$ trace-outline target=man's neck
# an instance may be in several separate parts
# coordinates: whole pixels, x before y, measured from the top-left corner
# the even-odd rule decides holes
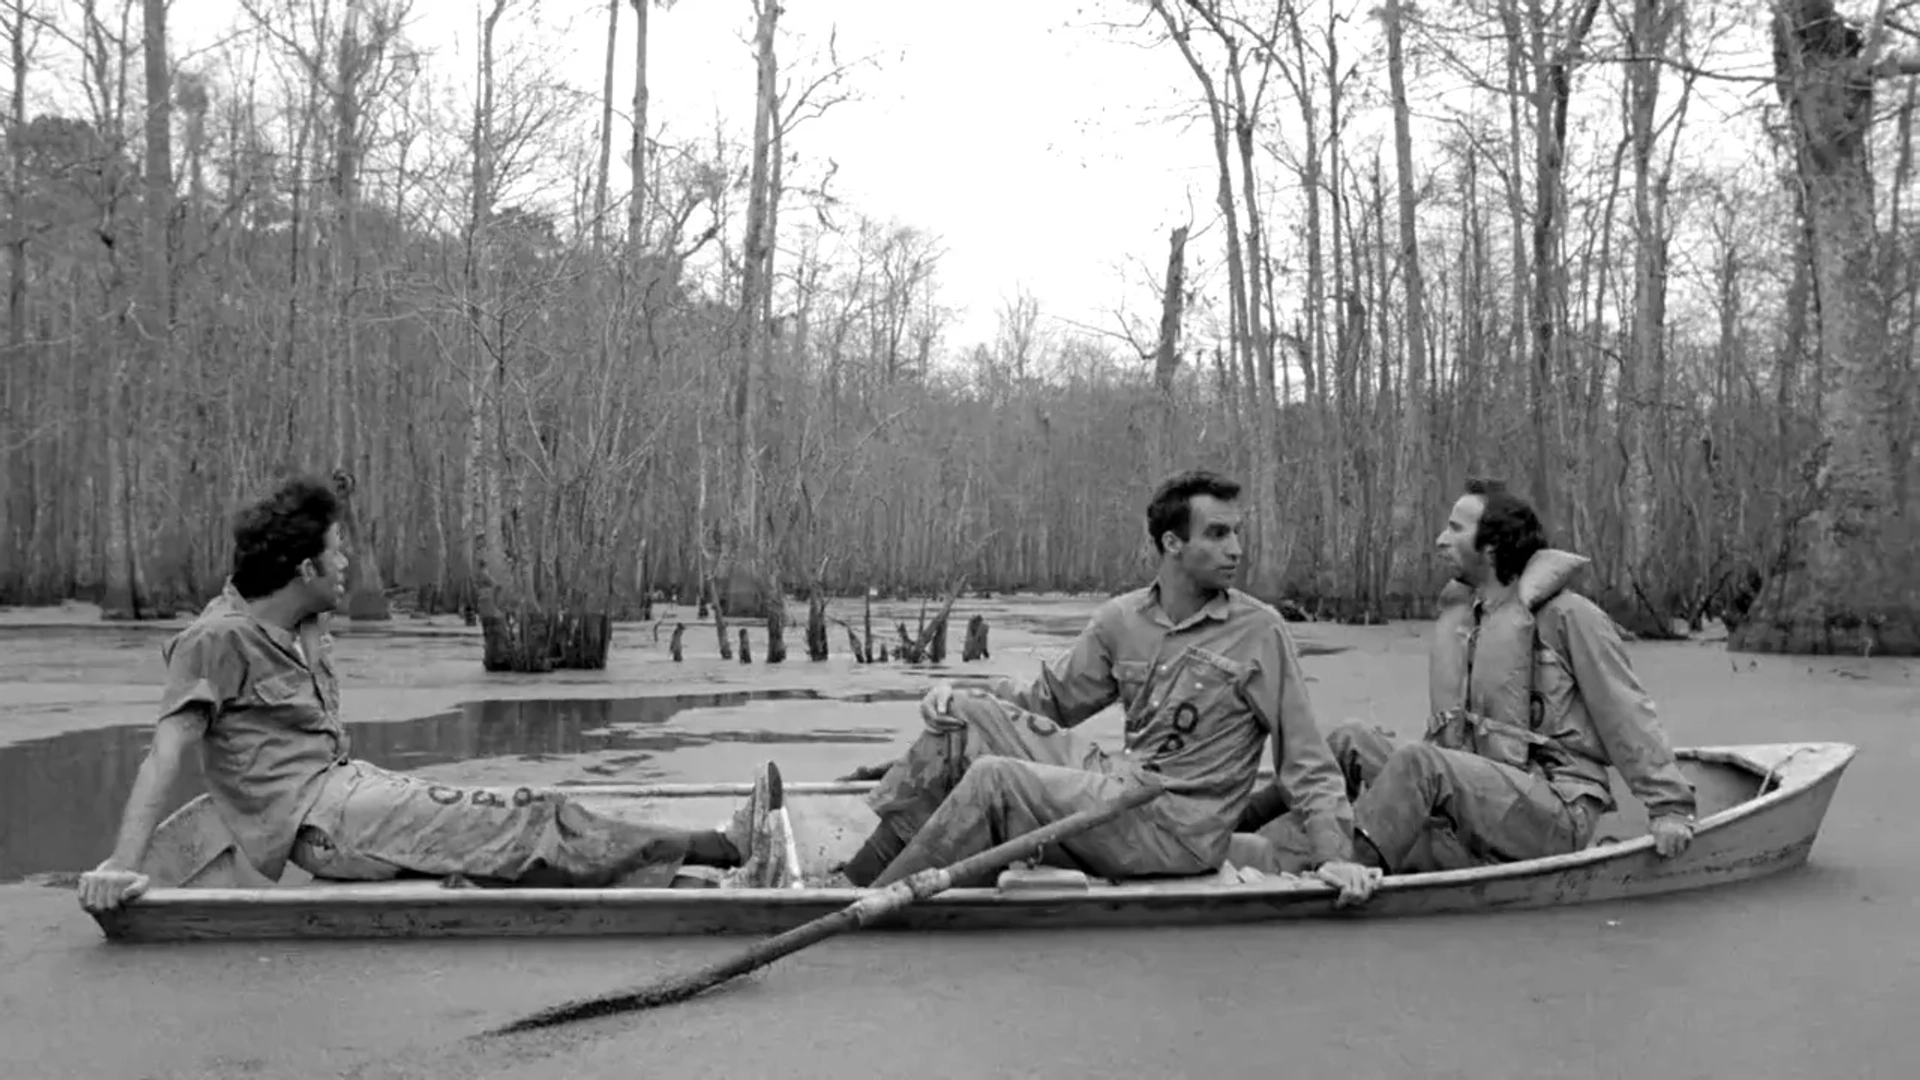
[[[1485,607],[1490,608],[1497,607],[1513,596],[1517,585],[1517,579],[1503,584],[1490,572],[1474,589],[1475,598]]]
[[[1156,580],[1158,586],[1160,606],[1172,622],[1177,625],[1193,617],[1220,594],[1217,590],[1205,590],[1183,574],[1171,572],[1163,568],[1158,574]]]
[[[252,616],[261,622],[293,632],[309,617],[310,613],[303,604],[283,590],[261,597],[245,601]]]

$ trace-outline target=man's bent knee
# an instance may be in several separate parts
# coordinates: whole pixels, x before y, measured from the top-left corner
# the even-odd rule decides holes
[[[988,694],[976,691],[964,690],[955,692],[950,699],[946,714],[928,721],[928,729],[944,733],[967,727],[1010,723],[1018,711],[1010,704]]]
[[[1436,782],[1447,770],[1446,755],[1451,752],[1424,742],[1399,744],[1389,753],[1372,785],[1383,790],[1409,792],[1431,792]]]

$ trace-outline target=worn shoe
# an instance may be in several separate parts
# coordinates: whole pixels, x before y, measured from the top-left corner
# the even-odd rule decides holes
[[[786,888],[797,878],[798,867],[791,866],[788,854],[790,829],[784,809],[783,782],[777,764],[768,761],[761,767],[751,794],[721,831],[741,855],[741,864],[723,874],[723,888]]]

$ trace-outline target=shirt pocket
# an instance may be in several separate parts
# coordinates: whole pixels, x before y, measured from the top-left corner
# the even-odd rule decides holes
[[[315,698],[314,684],[311,676],[302,670],[273,672],[254,679],[251,684],[244,699],[246,704],[275,708],[313,702]]]
[[[1204,648],[1191,646],[1182,652],[1172,669],[1171,676],[1161,696],[1160,708],[1165,709],[1185,707],[1199,717],[1214,721],[1249,710],[1240,692],[1250,677],[1250,665]]]

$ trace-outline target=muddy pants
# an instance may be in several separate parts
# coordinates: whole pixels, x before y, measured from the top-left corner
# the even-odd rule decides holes
[[[879,888],[919,871],[946,865],[1115,798],[1140,784],[1159,781],[1127,760],[1109,757],[1093,743],[1041,717],[980,692],[958,691],[952,697],[948,714],[931,721],[900,762],[894,763],[869,797],[869,806],[908,843],[873,884]],[[1201,854],[1214,845],[1180,827],[1193,800],[1171,793],[1111,821],[1062,840],[1041,854],[1043,862],[1109,878],[1202,873],[1218,863]],[[963,887],[991,884],[986,880],[955,882]]]
[[[1596,801],[1586,798],[1567,802],[1544,777],[1495,762],[1469,752],[1443,749],[1424,742],[1400,743],[1382,729],[1348,721],[1328,733],[1327,742],[1346,777],[1357,830],[1377,848],[1388,873],[1417,873],[1523,860],[1576,851],[1590,841],[1599,811]]]
[[[291,860],[321,880],[383,881],[407,874],[438,876],[454,875],[527,885],[606,886],[638,874],[624,884],[666,886],[687,855],[691,832],[627,821],[589,811],[559,792],[527,788],[455,788],[352,760],[334,769],[298,833]]]

